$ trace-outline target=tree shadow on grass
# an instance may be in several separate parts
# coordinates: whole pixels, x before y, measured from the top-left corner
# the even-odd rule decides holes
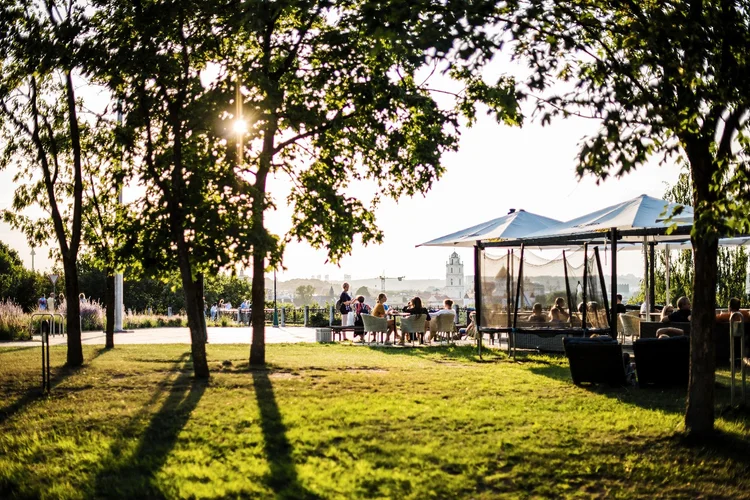
[[[39,361],[39,368],[38,377],[39,385],[32,387],[27,387],[22,395],[9,404],[0,409],[0,425],[4,424],[6,421],[35,401],[47,396],[47,393],[41,389],[41,361]],[[86,368],[89,363],[109,350],[105,348],[100,348],[95,351],[93,356],[87,360],[83,366],[77,367],[71,367],[64,365],[51,372],[51,378],[50,383],[52,392],[69,377]],[[28,348],[18,348],[22,350]]]
[[[130,426],[121,433],[126,437],[133,434],[141,434],[136,448],[131,454],[124,451],[126,440],[117,443],[111,447],[111,455],[105,462],[105,466],[97,474],[94,480],[94,498],[160,498],[165,496],[165,492],[160,491],[154,481],[154,477],[164,464],[170,452],[176,444],[179,434],[189,420],[192,412],[196,408],[206,389],[208,381],[196,380],[192,377],[192,369],[187,362],[190,354],[185,352],[175,366],[175,370],[183,363],[182,370],[175,380],[162,383],[141,412],[133,418]],[[157,412],[151,416],[148,426],[142,431],[137,427],[138,419],[168,390],[168,395]]]
[[[293,448],[287,436],[287,430],[282,418],[281,414],[267,370],[251,370],[257,403],[259,408],[261,421],[261,429],[264,440],[264,449],[270,468],[270,472],[266,479],[266,483],[275,493],[278,498],[311,499],[320,498],[319,496],[307,490],[299,481],[292,455]]]
[[[0,343],[0,354],[5,354],[13,352],[22,351],[32,349],[40,349],[41,344],[25,346],[9,347],[3,347],[3,343]]]
[[[376,346],[366,346],[370,349],[388,355],[416,357],[417,358],[432,360],[439,363],[442,360],[457,360],[474,363],[493,363],[507,359],[506,353],[493,349],[482,349],[482,359],[478,357],[476,346],[464,345],[460,346],[456,345],[450,345],[414,346],[416,347],[406,346],[397,348],[384,346]],[[441,360],[435,358],[436,354],[440,355]]]

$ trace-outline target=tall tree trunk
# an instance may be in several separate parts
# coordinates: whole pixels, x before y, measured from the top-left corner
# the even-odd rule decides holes
[[[694,270],[690,344],[690,372],[685,423],[688,434],[695,437],[703,437],[713,432],[714,421],[715,348],[713,340],[713,328],[715,321],[715,309],[717,278],[718,236],[717,231],[711,222],[710,213],[716,200],[716,192],[711,190],[712,178],[716,168],[708,146],[710,140],[695,140],[687,144],[686,151],[691,164],[694,216],[692,236]]]
[[[114,332],[115,310],[115,274],[113,269],[107,269],[106,274],[105,307],[106,312],[105,341],[105,347],[108,349],[114,348]]]
[[[66,322],[67,336],[67,365],[71,367],[77,367],[82,365],[84,361],[82,349],[81,336],[81,325],[79,295],[80,291],[79,286],[76,261],[63,257],[63,267],[65,275],[65,284],[67,312]]]
[[[265,252],[259,249],[254,252],[253,259],[252,300],[251,320],[252,326],[252,339],[249,362],[251,366],[265,366],[265,256]]]
[[[717,282],[717,265],[718,241],[706,243],[693,241],[695,273],[694,278],[690,343],[690,375],[685,425],[689,434],[696,436],[710,434],[714,427],[715,344],[713,338],[713,328],[715,321],[715,293]]]
[[[191,351],[193,360],[194,374],[196,378],[206,379],[210,376],[206,352],[207,331],[204,313],[202,292],[192,277],[192,271],[189,258],[187,245],[182,241],[178,241],[178,257],[179,265],[185,297],[186,309],[191,339]]]

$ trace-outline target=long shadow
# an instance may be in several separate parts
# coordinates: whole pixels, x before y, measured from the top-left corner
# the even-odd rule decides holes
[[[264,439],[264,450],[271,470],[265,481],[276,494],[278,498],[309,499],[320,498],[319,496],[307,490],[299,481],[292,455],[293,448],[286,435],[287,429],[283,422],[280,410],[275,397],[272,385],[266,370],[253,370],[252,375],[257,403],[260,411],[261,423],[261,429]]]
[[[482,349],[482,359],[480,360],[478,356],[476,347],[467,345],[463,346],[449,345],[416,346],[412,348],[411,346],[397,347],[399,348],[371,345],[366,347],[386,355],[399,356],[406,356],[433,360],[436,353],[441,355],[444,360],[462,360],[467,362],[478,363],[496,362],[507,359],[506,353],[498,351],[494,349]]]
[[[93,498],[160,498],[166,495],[155,486],[153,480],[156,474],[160,470],[177,441],[179,434],[189,420],[191,415],[205,392],[208,382],[193,379],[191,368],[185,363],[182,367],[182,372],[173,382],[164,382],[169,388],[169,394],[159,409],[151,418],[147,427],[141,434],[136,450],[126,457],[122,457],[125,441],[115,444],[111,450],[112,454],[107,465],[98,472],[94,480]],[[163,384],[144,406],[144,410],[134,417],[131,425],[122,433],[126,436],[138,432],[137,420],[165,391]],[[185,353],[175,367],[187,359],[190,353]]]
[[[35,345],[25,346],[13,347],[9,347],[7,348],[3,347],[2,343],[0,343],[0,354],[2,354],[33,349],[39,349],[41,344]]]
[[[27,387],[23,395],[5,407],[0,408],[0,426],[20,411],[35,401],[47,396],[47,393],[42,391],[41,387],[37,386],[35,387]],[[100,348],[95,351],[93,356],[87,360],[83,366],[79,367],[71,367],[64,365],[56,369],[52,373],[50,383],[52,391],[69,377],[86,368],[88,364],[95,359],[108,351],[106,348]],[[41,379],[41,361],[40,363],[39,379]]]

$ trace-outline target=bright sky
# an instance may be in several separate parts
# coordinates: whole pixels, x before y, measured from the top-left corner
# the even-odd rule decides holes
[[[383,245],[366,247],[356,244],[353,254],[343,259],[340,267],[326,263],[326,251],[312,249],[307,244],[294,243],[288,246],[284,261],[285,270],[278,275],[281,280],[329,275],[331,280],[341,280],[346,273],[357,279],[371,278],[384,272],[388,277],[405,276],[409,279],[444,278],[447,258],[454,249],[414,246],[444,235],[507,214],[510,208],[521,209],[565,221],[584,214],[644,194],[662,198],[666,183],[675,183],[680,169],[675,164],[658,167],[655,162],[621,179],[610,179],[597,185],[591,176],[578,181],[574,169],[579,141],[598,127],[595,121],[578,118],[554,121],[552,125],[545,127],[529,120],[523,128],[512,128],[498,124],[488,117],[481,117],[473,128],[463,130],[459,151],[445,157],[447,172],[424,197],[406,198],[399,201],[384,200],[377,213],[377,219],[385,237]],[[269,181],[269,189],[274,193],[279,211],[266,215],[269,228],[278,234],[285,234],[290,224],[291,210],[286,204],[287,183],[279,179]],[[0,221],[0,239],[18,251],[27,267],[31,267],[31,250],[23,236]],[[0,209],[10,208],[15,187],[10,172],[0,172]],[[643,274],[638,252],[630,252],[619,263],[618,274]],[[48,270],[52,265],[46,248],[36,250],[35,267],[39,270]],[[473,274],[473,254],[471,249],[455,249],[464,260],[466,274]],[[348,193],[365,199],[372,195],[370,185],[360,185]]]

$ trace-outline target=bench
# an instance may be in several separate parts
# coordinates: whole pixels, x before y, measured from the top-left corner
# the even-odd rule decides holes
[[[338,325],[330,325],[331,333],[331,337],[334,341],[337,334],[339,336],[339,340],[343,340],[343,336],[345,332],[352,332],[353,335],[364,335],[364,327],[351,325],[346,326]]]

